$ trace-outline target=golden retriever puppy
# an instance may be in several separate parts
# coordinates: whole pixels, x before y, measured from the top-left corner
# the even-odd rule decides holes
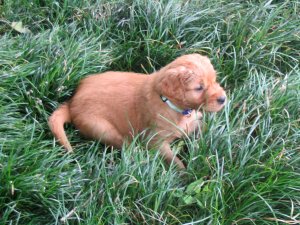
[[[170,144],[173,140],[182,137],[185,133],[189,134],[198,129],[201,109],[212,112],[216,112],[222,109],[226,100],[225,92],[216,81],[216,73],[208,58],[198,54],[188,54],[180,57],[153,74],[149,75],[127,72],[106,72],[102,74],[92,75],[82,80],[73,97],[58,108],[50,117],[48,122],[51,130],[58,141],[71,153],[72,149],[64,130],[64,123],[73,123],[84,136],[99,140],[103,143],[120,149],[124,142],[132,140],[133,136],[145,130],[147,135],[152,137],[150,143],[158,149],[167,162],[175,162],[179,168],[185,168],[184,164],[173,154]]]

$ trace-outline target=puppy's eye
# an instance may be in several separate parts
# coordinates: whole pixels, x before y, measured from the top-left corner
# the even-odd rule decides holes
[[[203,86],[201,85],[199,86],[194,90],[201,91],[203,90]]]

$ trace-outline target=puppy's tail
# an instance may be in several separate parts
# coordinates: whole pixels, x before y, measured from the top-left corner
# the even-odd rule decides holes
[[[64,146],[68,152],[72,152],[73,150],[67,138],[66,134],[64,130],[64,123],[68,123],[71,122],[71,119],[69,107],[69,103],[67,101],[66,103],[62,104],[58,109],[54,111],[52,115],[50,116],[48,120],[48,124],[52,132],[56,138],[60,143],[60,144]]]

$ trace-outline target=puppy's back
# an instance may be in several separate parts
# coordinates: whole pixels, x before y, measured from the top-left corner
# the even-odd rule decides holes
[[[139,122],[139,117],[137,108],[140,101],[139,99],[143,93],[143,85],[149,77],[148,75],[122,72],[107,72],[102,74],[92,75],[82,80],[73,97],[70,101],[70,112],[72,119],[72,121],[78,128],[88,120],[92,120],[96,118],[101,118],[113,124],[123,133],[121,130],[128,131],[129,122],[132,125]]]

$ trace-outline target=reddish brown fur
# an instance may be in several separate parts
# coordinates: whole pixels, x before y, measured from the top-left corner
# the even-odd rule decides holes
[[[197,109],[202,107],[204,110],[215,112],[221,110],[224,105],[217,102],[218,98],[226,96],[224,91],[216,81],[216,74],[208,58],[197,54],[181,56],[157,72],[149,75],[125,72],[108,72],[101,74],[90,76],[82,80],[75,94],[69,102],[62,105],[53,113],[49,119],[49,125],[54,135],[59,141],[68,151],[72,151],[72,148],[68,141],[63,128],[64,122],[72,122],[80,131],[84,135],[91,138],[99,139],[104,143],[120,148],[125,140],[130,141],[134,135],[139,133],[147,129],[151,130],[147,134],[155,135],[150,142],[154,145],[160,143],[158,149],[168,162],[174,161],[180,168],[184,168],[183,164],[173,153],[170,147],[170,143],[176,138],[181,138],[184,132],[190,133],[197,129],[199,122],[198,118],[201,114]],[[190,116],[185,116],[175,111],[160,99],[161,94],[165,96],[177,106],[183,109],[188,108],[195,109]],[[205,88],[201,91],[195,90],[200,84]]]

